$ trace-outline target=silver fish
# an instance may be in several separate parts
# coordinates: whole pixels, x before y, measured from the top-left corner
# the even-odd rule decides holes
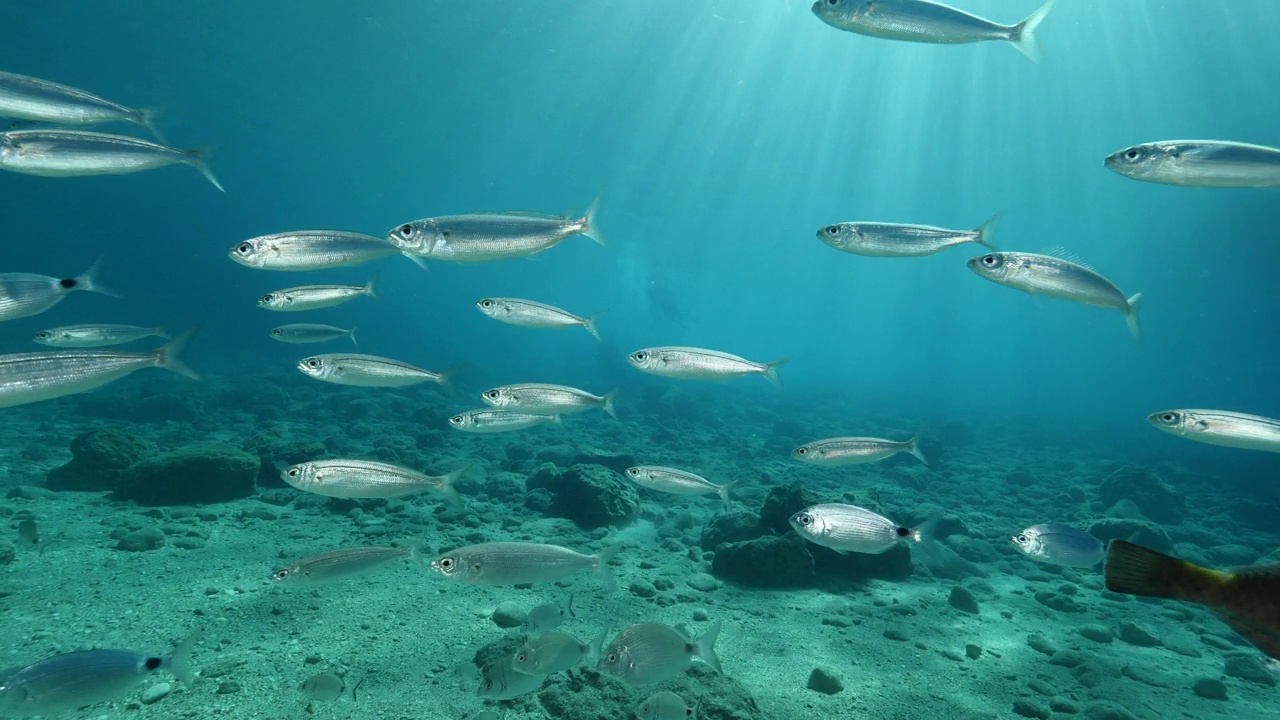
[[[868,463],[883,460],[903,452],[911,454],[927,466],[931,465],[919,448],[917,436],[902,442],[870,437],[843,437],[824,439],[808,443],[793,450],[791,454],[792,458],[810,464],[825,467],[835,467],[853,464]]]
[[[357,265],[381,258],[397,254],[398,250],[384,239],[359,233],[333,230],[301,230],[260,236],[237,243],[228,252],[229,258],[249,268],[283,271],[306,271]]]
[[[525,621],[521,627],[521,631],[528,634],[544,632],[551,630],[561,625],[565,620],[575,617],[573,606],[574,595],[570,593],[564,603],[549,603],[537,606],[529,611]]]
[[[446,384],[451,372],[433,372],[396,360],[376,356],[356,354],[328,354],[308,357],[299,361],[297,366],[300,371],[315,379],[336,384],[363,387],[404,387],[429,381],[441,384]]]
[[[601,339],[595,323],[602,313],[586,318],[577,316],[560,308],[528,300],[512,298],[485,298],[476,302],[477,308],[486,315],[503,323],[532,328],[557,328],[581,326],[597,340]]]
[[[597,396],[582,390],[562,385],[531,383],[521,383],[502,386],[486,390],[482,395],[482,400],[490,406],[501,409],[531,413],[559,415],[577,413],[599,408],[616,419],[614,400],[618,391],[614,390],[602,396]]]
[[[315,285],[294,287],[267,293],[257,301],[258,306],[265,309],[283,312],[296,312],[336,306],[361,296],[376,297],[375,288],[376,277],[363,286],[343,285]]]
[[[731,354],[691,347],[654,347],[635,351],[627,357],[628,362],[637,369],[647,373],[673,378],[697,380],[720,381],[758,373],[775,386],[782,386],[776,368],[789,359],[781,359],[766,363],[757,363]]]
[[[180,373],[198,381],[199,376],[177,358],[193,334],[188,331],[163,347],[144,353],[126,353],[101,350],[68,350],[0,355],[0,407],[11,407],[89,391],[120,379],[144,368],[157,367]]]
[[[425,490],[433,491],[455,505],[460,504],[460,499],[454,487],[455,482],[468,471],[469,467],[464,467],[442,476],[431,476],[393,464],[372,461],[345,459],[311,461],[293,465],[283,470],[281,476],[286,483],[300,490],[334,498],[389,498],[400,497]]]
[[[130,122],[148,129],[156,138],[160,136],[153,124],[152,111],[130,108],[77,88],[42,79],[0,71],[0,116],[65,125],[86,125],[114,121]]]
[[[1158,412],[1148,416],[1148,422],[1158,429],[1173,435],[1198,442],[1228,447],[1280,453],[1280,420],[1230,411],[1198,409],[1178,409]]]
[[[26,273],[0,273],[0,322],[21,318],[43,313],[59,303],[70,293],[80,291],[94,292],[118,298],[117,294],[96,280],[99,262],[78,277],[61,279],[55,277]]]
[[[661,691],[649,697],[636,708],[636,716],[642,720],[697,720],[697,707],[690,708],[681,697],[669,691]]]
[[[1129,330],[1135,338],[1141,339],[1138,311],[1142,300],[1142,293],[1137,293],[1127,298],[1114,283],[1079,259],[1060,250],[1056,250],[1051,254],[1039,254],[1012,252],[997,252],[971,258],[966,265],[977,274],[995,283],[1033,294],[1041,294],[1092,306],[1119,310],[1123,313]]]
[[[668,625],[656,623],[636,623],[622,630],[603,651],[595,669],[632,685],[640,685],[660,682],[680,674],[694,659],[704,662],[717,672],[722,672],[714,647],[723,623],[717,620],[699,639],[691,641],[678,631]]]
[[[681,495],[700,495],[713,494],[719,496],[725,509],[729,509],[729,485],[716,485],[695,474],[681,470],[659,466],[636,466],[627,468],[623,474],[630,480],[642,487],[660,492]]]
[[[269,331],[269,336],[276,340],[287,343],[300,344],[325,342],[345,337],[350,339],[352,343],[357,344],[354,336],[355,328],[344,329],[329,325],[309,323],[295,323],[276,327]]]
[[[459,582],[484,585],[509,585],[560,580],[586,570],[594,571],[611,590],[614,586],[614,579],[607,565],[620,546],[607,547],[595,555],[585,555],[564,547],[547,544],[511,542],[494,542],[462,547],[441,555],[431,561],[430,567],[446,577]]]
[[[20,521],[17,527],[18,546],[30,548],[38,545],[40,541],[38,529],[36,522],[31,518],[27,518]]]
[[[968,243],[975,243],[996,250],[989,240],[998,215],[991,218],[981,226],[972,231],[952,230],[930,226],[864,222],[846,222],[829,225],[817,231],[817,237],[832,248],[853,254],[874,257],[919,257],[937,253],[948,248]]]
[[[521,673],[544,676],[561,672],[573,668],[588,658],[599,656],[605,636],[603,632],[590,642],[581,642],[572,636],[566,633],[552,631],[543,633],[528,640],[514,655],[511,662],[513,669]]]
[[[538,414],[487,408],[482,408],[461,413],[450,418],[449,422],[452,427],[465,432],[486,434],[515,431],[543,425],[561,422],[559,415]]]
[[[1236,142],[1204,140],[1176,140],[1142,144],[1123,149],[1109,155],[1104,162],[1105,167],[1123,176],[1141,181],[1182,186],[1228,188],[1254,188],[1280,186],[1280,149]]]
[[[133,173],[178,164],[190,165],[219,190],[224,189],[206,164],[201,150],[177,149],[127,136],[76,130],[17,130],[0,133],[0,169],[31,175],[61,177]]]
[[[53,328],[36,333],[32,340],[40,344],[57,347],[76,348],[86,348],[110,346],[132,342],[144,338],[153,336],[168,339],[169,335],[160,327],[147,328],[127,325],[103,324],[88,324]]]
[[[575,219],[541,213],[519,212],[483,213],[427,218],[403,224],[388,232],[387,239],[399,249],[426,259],[463,263],[474,263],[528,256],[546,250],[575,235],[583,235],[602,245],[606,244],[596,222],[598,198],[582,217]]]
[[[125,694],[158,669],[166,669],[187,685],[191,685],[190,655],[198,638],[194,635],[181,643],[165,656],[150,656],[124,650],[94,650],[73,652],[55,656],[16,670],[0,679],[0,713],[7,717],[43,716],[113,700]]]
[[[415,548],[377,547],[352,547],[325,552],[298,560],[286,567],[275,570],[271,575],[272,581],[289,586],[311,586],[331,583],[375,572],[400,559],[416,557]]]
[[[863,35],[884,39],[937,44],[954,44],[996,40],[1009,42],[1033,62],[1039,62],[1041,55],[1035,32],[1053,7],[1056,0],[1049,0],[1024,20],[1014,25],[1002,25],[931,0],[817,0],[812,7],[814,14],[824,22],[836,28]]]
[[[1042,524],[1026,528],[1009,539],[1013,546],[1030,559],[1051,564],[1080,568],[1091,568],[1101,562],[1106,554],[1106,548],[1101,541],[1087,533],[1068,526],[1057,524]]]
[[[858,506],[831,503],[810,506],[792,516],[789,521],[792,527],[806,540],[842,553],[852,552],[870,554],[883,554],[902,542],[921,543],[930,539],[931,524],[914,529],[901,526],[885,517]]]
[[[481,678],[477,693],[479,697],[491,700],[508,700],[537,690],[545,682],[546,676],[521,673],[514,670],[508,660],[492,664],[481,670]]]
[[[312,676],[299,685],[299,691],[310,700],[329,702],[335,701],[343,697],[347,693],[348,687],[344,677],[331,673],[321,673]],[[350,689],[352,700],[356,700],[356,691],[365,678],[363,678]]]

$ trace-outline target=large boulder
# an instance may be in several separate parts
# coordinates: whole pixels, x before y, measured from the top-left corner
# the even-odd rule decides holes
[[[45,484],[49,489],[63,491],[106,491],[113,490],[121,473],[132,464],[156,454],[157,450],[154,444],[144,438],[114,429],[104,429],[84,433],[73,439],[70,446],[73,458],[68,463],[50,470]]]
[[[544,489],[552,495],[548,513],[567,518],[584,528],[591,529],[604,526],[625,524],[633,518],[639,506],[639,499],[634,487],[617,473],[604,466],[595,464],[576,464],[562,471],[548,462],[540,467],[526,482],[527,490]]]
[[[255,493],[255,480],[261,466],[257,457],[225,443],[204,443],[185,447],[144,459],[132,465],[119,476],[114,491],[120,500],[131,500],[143,505],[179,505],[223,502],[250,496]]]
[[[704,524],[700,539],[700,547],[705,550],[714,550],[719,544],[739,542],[756,538],[763,534],[758,514],[745,510],[736,510],[714,516]]]
[[[724,543],[716,547],[712,565],[712,573],[720,578],[743,585],[771,588],[806,587],[812,584],[814,579],[814,560],[809,551],[810,545],[794,533],[781,536],[768,536],[735,543]]]
[[[1157,476],[1144,468],[1127,466],[1114,471],[1098,487],[1099,496],[1105,507],[1110,508],[1122,500],[1129,500],[1148,519],[1161,524],[1179,524],[1187,513],[1185,498],[1171,488]]]
[[[787,487],[775,487],[770,490],[762,504],[759,516],[760,525],[764,530],[778,534],[785,534],[791,532],[790,517],[804,508],[827,501],[808,490],[797,482]]]

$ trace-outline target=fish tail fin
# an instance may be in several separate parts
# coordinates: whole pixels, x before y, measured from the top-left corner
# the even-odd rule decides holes
[[[136,124],[145,128],[162,144],[166,144],[166,139],[155,123],[155,119],[161,112],[159,108],[151,107],[149,108],[142,108],[135,110],[131,119]]]
[[[994,233],[995,228],[1002,216],[1003,212],[998,212],[994,214],[975,230],[976,235],[975,242],[993,251],[998,251],[998,248],[993,244],[991,239]]]
[[[371,298],[378,298],[376,287],[380,279],[380,272],[375,272],[370,278],[363,288],[363,294]]]
[[[180,679],[189,688],[193,682],[193,673],[190,666],[190,656],[201,635],[199,632],[194,632],[173,648],[169,655],[165,657],[162,664],[174,675]]]
[[[349,337],[353,344],[358,344],[356,340],[355,335],[356,327],[353,326],[347,333],[348,338]]]
[[[717,620],[694,644],[694,655],[708,665],[718,673],[723,674],[718,656],[715,652],[714,647],[722,626],[722,620]]]
[[[604,401],[602,405],[602,410],[603,410],[616,420],[618,417],[616,412],[615,399],[620,389],[621,388],[615,388],[604,395]]]
[[[602,648],[608,635],[608,629],[603,629],[588,643],[588,658],[599,658]]]
[[[220,191],[225,192],[225,190],[206,162],[211,151],[205,148],[183,151],[187,159],[186,162],[199,172],[213,185]]]
[[[619,544],[602,549],[595,557],[595,562],[597,575],[605,582],[606,589],[611,591],[616,588],[616,580],[612,572],[609,568],[609,563],[621,548]]]
[[[1143,298],[1143,294],[1139,292],[1133,295],[1127,299],[1127,308],[1125,311],[1125,318],[1128,329],[1133,336],[1141,342],[1142,338],[1141,327],[1139,321],[1138,314]]]
[[[450,368],[436,373],[436,382],[441,385],[450,385],[451,378],[456,374],[458,368]]]
[[[164,327],[155,327],[154,330],[155,335],[160,338],[165,339],[170,339],[170,336]]]
[[[908,537],[912,542],[924,545],[930,544],[936,539],[937,533],[937,527],[942,519],[939,517],[935,517],[927,520],[916,528],[910,530]]]
[[[722,502],[723,508],[726,513],[730,510],[730,490],[733,483],[725,482],[718,489],[717,493]]]
[[[182,361],[179,357],[196,333],[196,328],[190,328],[168,343],[150,353],[155,359],[156,366],[184,375],[197,381],[201,380],[201,376]]]
[[[930,461],[923,453],[919,446],[919,441],[921,437],[921,433],[915,433],[917,434],[907,441],[906,448],[907,452],[918,459],[928,468],[932,468]]]
[[[446,501],[451,506],[458,509],[463,509],[465,506],[461,496],[456,489],[456,482],[474,467],[469,464],[448,473],[441,477],[440,485],[437,491]]]
[[[582,227],[581,233],[601,246],[607,246],[607,242],[599,227],[597,218],[601,203],[602,196],[598,195],[593,201],[583,216],[580,220]]]
[[[777,372],[777,368],[786,363],[791,359],[787,357],[763,364],[763,375],[771,384],[778,388],[782,388],[782,382]]]
[[[588,332],[598,341],[602,340],[601,336],[596,325],[597,320],[606,313],[600,312],[584,320],[583,325],[584,329]]]
[[[1110,591],[1150,597],[1169,598],[1203,603],[1209,590],[1227,578],[1229,574],[1204,568],[1139,545],[1122,540],[1112,540],[1108,546],[1104,570],[1105,587]]]
[[[90,268],[75,278],[75,289],[94,292],[116,298],[123,297],[110,288],[102,284],[97,278],[100,272],[102,263],[102,258],[98,258]]]
[[[1054,7],[1056,0],[1048,0],[1025,19],[1011,28],[1009,40],[1019,51],[1035,63],[1039,63],[1041,59],[1041,52],[1035,33],[1039,26]]]

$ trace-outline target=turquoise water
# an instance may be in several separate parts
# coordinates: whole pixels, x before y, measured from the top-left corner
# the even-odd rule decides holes
[[[1277,6],[1187,2],[1059,3],[1038,33],[1046,57],[1037,66],[1001,42],[945,47],[877,40],[828,28],[801,1],[590,3],[542,3],[58,3],[0,6],[4,70],[63,82],[133,106],[155,107],[167,143],[207,149],[225,195],[185,166],[123,176],[55,178],[0,173],[9,218],[0,271],[73,277],[102,257],[101,279],[123,298],[76,293],[45,314],[0,324],[3,353],[34,352],[33,333],[57,325],[101,321],[200,329],[184,357],[204,382],[147,370],[94,393],[3,411],[0,481],[13,488],[42,486],[81,434],[113,428],[155,446],[139,458],[204,444],[252,466],[250,486],[213,501],[146,508],[101,493],[14,491],[0,512],[38,521],[48,546],[4,565],[4,666],[21,666],[75,647],[126,647],[155,654],[199,626],[206,633],[193,658],[197,682],[135,712],[133,696],[71,714],[293,717],[309,702],[295,687],[314,672],[342,670],[370,678],[358,695],[316,709],[341,716],[468,717],[483,707],[461,665],[502,634],[485,613],[504,601],[527,608],[575,592],[582,609],[570,630],[584,639],[642,620],[687,625],[694,636],[719,619],[722,678],[697,665],[671,687],[703,702],[702,717],[1013,717],[1015,702],[1062,717],[1196,717],[1266,718],[1275,712],[1275,683],[1223,671],[1263,657],[1198,606],[1118,600],[1103,591],[1101,573],[1034,564],[1009,548],[1006,537],[1033,523],[1124,524],[1166,534],[1166,551],[1219,568],[1277,561],[1275,455],[1186,443],[1151,429],[1146,414],[1172,407],[1212,407],[1275,416],[1280,403],[1271,361],[1280,345],[1274,311],[1276,193],[1266,190],[1209,190],[1138,183],[1103,169],[1105,155],[1134,143],[1191,136],[1276,145]],[[528,494],[544,463],[609,469],[608,491],[631,498],[619,470],[630,463],[672,465],[733,485],[734,511],[757,513],[770,491],[799,483],[820,500],[865,503],[906,525],[940,514],[955,520],[942,544],[973,568],[822,566],[813,578],[766,588],[716,570],[706,539],[719,502],[643,491],[614,524],[583,528]],[[578,236],[533,258],[422,269],[402,257],[309,274],[249,270],[226,257],[246,237],[329,227],[378,235],[417,217],[499,210],[581,213],[598,196],[605,248]],[[858,220],[974,228],[998,211],[995,245],[1031,253],[1063,245],[1143,300],[1143,343],[1130,337],[1118,312],[1028,296],[981,280],[965,267],[974,245],[907,260],[840,254],[814,237],[827,223]],[[455,584],[415,564],[298,594],[271,585],[267,575],[284,560],[357,544],[421,545],[426,556],[473,542],[520,539],[595,551],[620,543],[613,594],[586,575],[532,590]],[[446,513],[429,494],[402,501],[328,501],[281,486],[275,467],[308,454],[392,461],[435,474],[473,463],[465,513]],[[457,374],[447,388],[363,389],[316,383],[292,369],[300,357],[352,346],[275,344],[265,333],[285,321],[357,326],[358,350]],[[601,393],[618,387],[618,422],[597,411],[510,435],[466,436],[447,425],[488,387],[517,381],[558,382]],[[507,717],[620,717],[662,685],[630,688],[586,669],[503,706]],[[783,358],[781,391],[754,377],[707,385],[640,374],[625,356],[653,345],[698,345],[764,362]],[[842,469],[813,468],[788,458],[796,444],[839,434],[909,438],[921,431],[934,471],[907,457]],[[527,297],[600,318],[600,343],[579,329],[537,330],[494,323],[473,306],[489,296]],[[379,298],[293,316],[254,307],[264,292],[309,282],[364,282],[377,275]],[[1133,508],[1098,488],[1119,467],[1141,467],[1189,509],[1168,514],[1144,505],[1148,485],[1133,481]],[[137,554],[118,549],[115,528],[162,528],[164,546]],[[969,0],[964,9],[1005,23],[1026,16],[1037,3]],[[842,674],[845,690],[829,696],[804,687],[816,666]],[[1031,635],[1084,659],[1070,668],[1028,644]],[[970,616],[947,603],[953,585],[975,594],[982,611]],[[1228,699],[1211,701],[1191,691],[1197,679],[1222,679]],[[1161,637],[1161,648],[1125,642],[1125,622]],[[233,471],[201,469],[172,482],[220,482]],[[1095,624],[1122,634],[1104,645],[1076,632]],[[1045,604],[1043,592],[1074,599],[1079,613]],[[714,577],[710,591],[688,584],[699,573]]]

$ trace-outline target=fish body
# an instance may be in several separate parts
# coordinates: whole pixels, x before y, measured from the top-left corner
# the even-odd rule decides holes
[[[517,650],[512,659],[512,666],[517,672],[544,676],[564,671],[573,668],[588,658],[599,655],[604,637],[603,633],[590,642],[581,642],[567,633],[552,631],[543,633],[528,640],[522,647]]]
[[[968,243],[976,243],[993,250],[990,240],[990,235],[997,217],[993,217],[976,230],[952,230],[930,226],[864,222],[845,222],[826,226],[817,232],[817,238],[835,249],[852,254],[875,257],[915,257],[931,255],[951,247]]]
[[[931,0],[817,0],[812,7],[813,14],[832,27],[854,33],[884,39],[935,44],[957,44],[996,40],[1009,42],[1032,61],[1039,62],[1040,53],[1035,34],[1038,27],[1054,6],[1055,0],[1050,0],[1021,22],[1013,25],[1002,25]]]
[[[716,351],[697,348],[668,346],[642,349],[631,353],[627,359],[631,365],[642,372],[672,378],[711,381],[721,381],[758,373],[777,387],[781,385],[776,368],[788,360],[782,359],[767,363],[758,363],[733,355]]]
[[[508,432],[531,428],[537,426],[561,422],[559,415],[521,412],[492,408],[482,408],[461,413],[450,418],[449,422],[452,427],[465,432],[485,434]]]
[[[76,130],[17,130],[0,133],[0,169],[31,175],[59,177],[133,173],[178,164],[190,165],[221,191],[222,187],[205,162],[202,151],[173,148],[127,136]]]
[[[228,251],[229,258],[249,268],[283,271],[306,271],[357,265],[381,258],[397,254],[398,250],[384,239],[359,233],[333,230],[303,230],[260,236],[239,242]]]
[[[162,347],[146,353],[127,353],[102,350],[64,350],[0,355],[0,407],[9,407],[47,400],[92,390],[122,378],[144,368],[157,367],[179,373],[198,380],[199,376],[178,358],[193,333],[188,332]]]
[[[33,339],[37,343],[54,347],[71,348],[89,348],[111,346],[127,343],[153,336],[168,339],[169,335],[160,327],[147,328],[127,325],[101,324],[87,324],[53,328],[36,333]]]
[[[365,286],[343,285],[321,285],[299,286],[271,292],[258,299],[258,306],[265,309],[282,312],[298,312],[336,306],[361,296],[375,297],[375,280],[370,280]]]
[[[63,125],[86,125],[114,121],[130,122],[146,128],[158,136],[152,124],[150,115],[146,110],[130,108],[77,88],[46,80],[7,72],[0,72],[0,116]]]
[[[1113,592],[1193,602],[1209,607],[1229,626],[1271,658],[1280,659],[1280,568],[1269,566],[1246,568],[1233,571],[1221,571],[1205,568],[1123,540],[1112,540],[1107,549],[1104,574],[1106,588]]]
[[[636,466],[627,468],[623,473],[629,480],[642,487],[659,492],[681,495],[700,495],[713,494],[719,496],[725,508],[729,508],[729,489],[727,485],[716,485],[693,473],[673,468],[658,466]]]
[[[529,256],[546,250],[575,235],[584,235],[601,245],[606,244],[595,219],[598,208],[598,201],[581,217],[576,219],[534,212],[508,212],[468,214],[427,218],[403,224],[387,233],[388,241],[404,252],[425,258],[460,263],[475,263]]]
[[[401,361],[376,356],[357,354],[328,354],[308,357],[298,362],[297,367],[303,373],[315,379],[341,385],[364,387],[404,387],[430,381],[442,384],[446,383],[450,373],[425,370]]]
[[[310,677],[299,685],[299,691],[310,700],[326,702],[336,701],[345,695],[347,690],[347,685],[344,678],[333,673],[320,673]],[[355,688],[352,688],[353,700],[355,695]]]
[[[1105,556],[1105,547],[1101,541],[1089,534],[1068,526],[1057,524],[1042,524],[1026,528],[1010,539],[1012,545],[1030,559],[1050,564],[1080,568],[1090,568],[1096,566]]]
[[[661,691],[644,700],[636,709],[636,716],[642,720],[697,720],[697,709],[689,707],[685,701],[678,695],[669,691]]]
[[[602,652],[596,669],[631,685],[641,685],[660,682],[680,674],[694,660],[704,662],[717,672],[721,672],[720,664],[713,648],[721,628],[721,621],[716,621],[699,639],[691,641],[678,631],[668,625],[656,623],[640,623],[629,626],[620,632]]]
[[[94,292],[114,297],[120,297],[96,280],[98,264],[77,277],[60,279],[55,277],[28,273],[0,273],[0,322],[31,316],[45,312],[62,301],[70,293],[80,291]]]
[[[430,567],[446,577],[461,583],[488,585],[509,585],[560,580],[586,570],[594,571],[612,589],[614,580],[608,568],[608,562],[618,550],[617,546],[609,547],[594,555],[585,555],[564,547],[547,544],[511,542],[495,542],[461,547],[431,560]]]
[[[1105,167],[1123,176],[1140,181],[1181,186],[1227,188],[1253,188],[1280,186],[1280,149],[1264,146],[1236,142],[1204,140],[1175,140],[1142,144],[1123,149],[1109,155],[1104,162]]]
[[[1228,447],[1280,453],[1280,420],[1230,411],[1198,409],[1179,409],[1157,412],[1148,416],[1148,422],[1158,429],[1173,435],[1198,442]]]
[[[352,343],[357,344],[354,336],[355,328],[344,329],[329,325],[309,323],[295,323],[276,327],[269,331],[269,336],[278,341],[295,344],[317,343],[329,341],[345,337],[350,339]]]
[[[598,396],[576,388],[561,385],[532,383],[523,383],[502,386],[486,390],[482,395],[482,400],[487,404],[498,409],[528,413],[556,415],[579,413],[598,408],[617,418],[614,403],[617,390]]]
[[[476,302],[477,308],[486,315],[503,323],[532,328],[557,328],[581,326],[597,340],[601,339],[595,323],[599,315],[583,318],[557,307],[533,301],[513,298],[484,298]]]
[[[18,545],[22,547],[34,547],[40,543],[38,528],[36,523],[32,518],[27,518],[20,521],[17,528]]]
[[[560,626],[567,619],[575,617],[573,606],[573,596],[571,592],[564,603],[549,603],[537,606],[529,611],[525,621],[521,627],[522,632],[530,634],[545,632]]]
[[[792,527],[805,539],[818,545],[844,553],[883,554],[902,542],[922,542],[928,538],[924,529],[913,529],[901,526],[885,517],[861,507],[844,504],[829,503],[810,506],[792,516],[789,521]]]
[[[150,656],[126,650],[94,650],[74,652],[58,655],[19,669],[0,679],[0,713],[7,717],[43,716],[113,700],[127,693],[158,669],[166,669],[188,685],[193,681],[188,661],[196,639],[193,635],[165,656]]]
[[[481,670],[481,678],[477,693],[479,697],[491,700],[508,700],[537,690],[547,678],[543,675],[532,675],[519,672],[512,667],[509,661],[505,659]]]
[[[929,461],[918,448],[918,436],[906,441],[897,441],[868,437],[843,437],[818,440],[799,447],[792,451],[791,456],[795,459],[809,464],[827,467],[832,467],[880,461],[904,452],[913,455],[928,467]]]
[[[282,479],[291,486],[303,491],[336,498],[395,498],[426,490],[434,492],[456,505],[460,502],[453,484],[469,469],[464,467],[442,476],[431,476],[393,464],[373,461],[346,459],[334,459],[305,462],[288,467],[281,472]]]
[[[1114,283],[1092,268],[1073,257],[1013,252],[995,252],[969,259],[967,264],[970,269],[987,280],[1031,294],[1040,294],[1093,306],[1118,310],[1123,313],[1130,332],[1137,338],[1142,338],[1137,316],[1143,294],[1137,293],[1127,298]]]
[[[376,547],[355,547],[334,550],[303,558],[273,572],[270,578],[275,582],[289,586],[310,586],[326,584],[376,572],[398,560],[415,556],[414,548]]]

